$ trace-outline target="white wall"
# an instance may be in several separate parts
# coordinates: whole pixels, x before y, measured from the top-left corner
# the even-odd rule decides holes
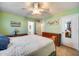
[[[79,39],[78,36],[79,36],[79,30],[78,29],[79,29],[78,25],[79,25],[79,21],[78,21],[79,19],[78,17],[79,17],[79,14],[74,14],[74,15],[65,16],[60,19],[61,21],[60,21],[61,22],[61,35],[63,33],[63,27],[62,28],[63,24],[65,24],[65,22],[66,20],[71,20],[71,30],[72,30],[72,38],[69,38],[69,39],[64,37],[64,38],[62,37],[61,42],[63,44],[71,47],[76,49],[79,50]],[[62,36],[63,36],[63,35]]]

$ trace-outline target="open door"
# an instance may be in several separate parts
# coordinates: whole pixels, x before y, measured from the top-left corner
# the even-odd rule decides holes
[[[42,22],[36,22],[36,34],[38,35],[42,35],[42,33],[44,30],[44,23]]]
[[[74,14],[72,15],[66,16],[61,18],[61,22],[60,20],[61,26],[61,32],[62,36],[61,43],[69,47],[75,48],[75,49],[79,50],[79,36],[78,38],[79,34],[79,30],[78,29],[79,23],[78,19],[79,20],[78,16],[79,18],[79,14]]]
[[[72,21],[71,17],[65,17],[61,18],[61,28],[62,40],[61,39],[62,43],[63,44],[67,46],[72,47],[73,47],[72,32],[72,27],[71,23],[72,25]]]

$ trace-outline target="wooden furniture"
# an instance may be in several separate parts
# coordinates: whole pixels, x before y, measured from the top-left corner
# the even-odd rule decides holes
[[[16,35],[7,35],[8,37],[12,37],[23,36],[28,35],[26,34],[18,34]]]
[[[44,37],[51,38],[54,42],[56,46],[60,46],[61,42],[61,34],[54,33],[42,32],[42,36]]]

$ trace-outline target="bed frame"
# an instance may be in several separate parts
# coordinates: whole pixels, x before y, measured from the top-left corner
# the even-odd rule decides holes
[[[43,37],[52,38],[50,39],[54,40],[54,42],[56,46],[60,46],[61,44],[61,34],[57,33],[52,33],[46,32],[42,32],[42,35]],[[55,51],[53,52],[48,56],[56,56],[56,51]],[[52,36],[53,36],[57,37],[53,39]]]
[[[28,34],[7,35],[8,37],[17,37],[17,36],[24,36]],[[44,32],[43,33],[42,36],[50,38],[51,37],[51,34],[48,35],[48,33]],[[56,56],[56,51],[51,52],[48,56]],[[46,35],[47,35],[47,36]]]
[[[56,51],[55,51],[53,52],[48,56],[56,56]]]

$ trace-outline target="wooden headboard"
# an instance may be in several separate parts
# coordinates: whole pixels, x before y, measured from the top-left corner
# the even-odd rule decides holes
[[[55,43],[58,47],[59,46],[61,41],[61,34],[53,33],[46,32],[42,32],[42,36],[44,37],[51,38],[54,36],[56,37],[55,40],[56,38]]]
[[[61,34],[53,33],[46,32],[42,32],[42,36],[49,38],[52,38],[50,37],[55,36],[60,37]]]

